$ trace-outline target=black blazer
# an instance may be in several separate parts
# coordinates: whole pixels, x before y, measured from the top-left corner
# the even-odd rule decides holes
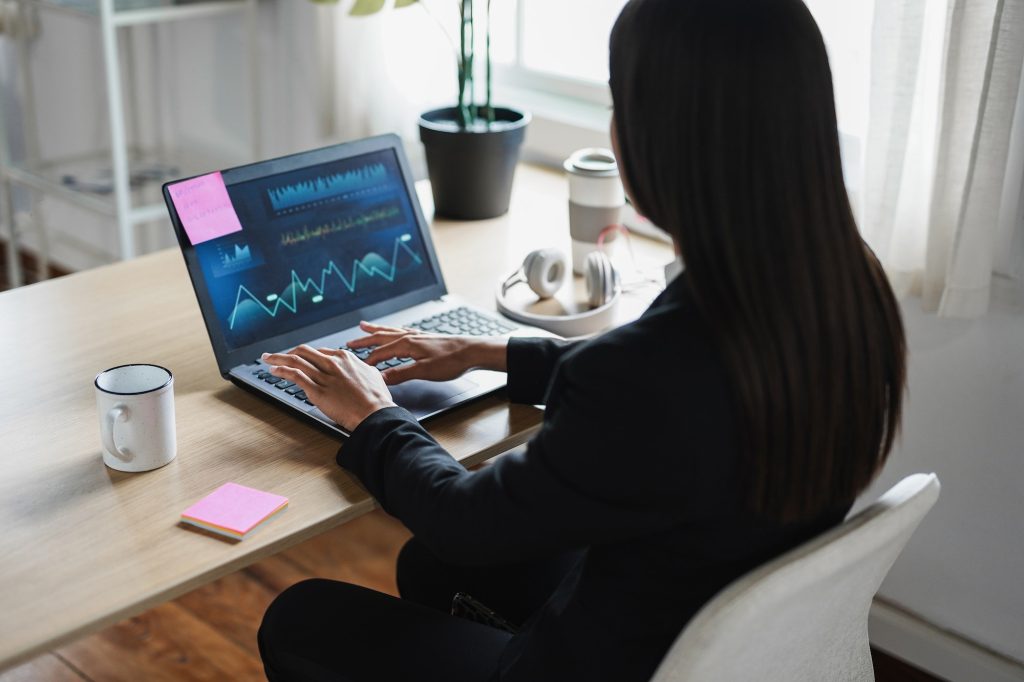
[[[585,547],[583,558],[546,604],[508,644],[494,680],[648,680],[683,626],[710,597],[739,575],[843,520],[849,502],[807,523],[785,526],[744,513],[739,488],[735,413],[724,368],[680,276],[637,321],[583,343],[512,339],[508,349],[508,397],[515,402],[547,405],[542,427],[523,453],[508,455],[477,471],[468,473],[401,407],[381,410],[360,424],[338,454],[338,463],[358,476],[385,509],[398,518],[439,557],[453,563],[480,564],[522,560]]]

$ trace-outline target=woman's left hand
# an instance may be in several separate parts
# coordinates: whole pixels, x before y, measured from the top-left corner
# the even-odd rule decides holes
[[[270,373],[298,385],[319,409],[345,429],[351,432],[367,417],[381,409],[396,406],[380,372],[376,368],[361,361],[350,351],[324,348],[316,349],[303,344],[288,353],[265,354],[260,358],[271,366]]]

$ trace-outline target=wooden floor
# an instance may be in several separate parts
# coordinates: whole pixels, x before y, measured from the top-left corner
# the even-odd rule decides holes
[[[25,284],[36,283],[42,279],[40,271],[35,256],[27,251],[20,251],[20,261],[22,277]],[[7,262],[7,243],[0,237],[0,292],[9,288]],[[55,278],[72,273],[67,268],[50,263],[47,278]]]
[[[410,533],[399,523],[379,510],[156,608],[0,674],[0,682],[112,682],[216,680],[264,680],[255,638],[262,614],[276,594],[296,582],[315,576],[347,581],[396,595],[394,565],[399,549]],[[937,680],[895,659],[875,651],[876,678],[878,682],[927,682]]]

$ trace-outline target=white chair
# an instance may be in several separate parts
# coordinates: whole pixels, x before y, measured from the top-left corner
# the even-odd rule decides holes
[[[935,474],[915,474],[902,480],[874,503],[836,528],[775,559],[733,582],[706,604],[682,631],[656,672],[651,682],[729,682],[750,680],[788,682],[870,681],[874,679],[868,636],[868,611],[877,589],[907,541],[938,497],[940,486]]]

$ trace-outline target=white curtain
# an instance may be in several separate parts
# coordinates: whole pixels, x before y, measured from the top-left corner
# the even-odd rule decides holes
[[[417,121],[419,114],[428,109],[453,104],[457,84],[455,55],[447,33],[456,27],[455,3],[420,2],[406,8],[394,9],[391,2],[379,13],[369,16],[348,15],[352,2],[343,0],[336,5],[321,6],[316,40],[321,59],[322,125],[325,138],[345,140],[385,133],[397,133],[402,137],[415,171],[422,172],[422,154],[418,139]]]
[[[865,237],[886,266],[898,294],[919,293],[926,308],[951,317],[975,317],[987,311],[1012,129],[1024,58],[1024,2],[1020,0],[877,0],[872,41],[871,95],[860,223]]]

